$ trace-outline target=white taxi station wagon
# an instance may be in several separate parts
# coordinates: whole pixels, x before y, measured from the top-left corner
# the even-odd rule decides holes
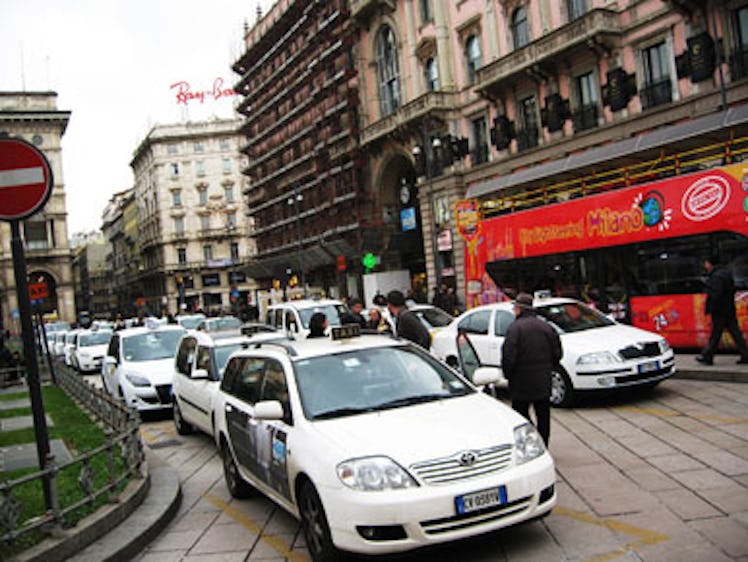
[[[263,343],[235,352],[228,361],[216,399],[217,439],[223,459],[225,480],[232,495],[243,498],[255,488],[300,519],[310,553],[315,562],[336,560],[341,551],[369,554],[392,553],[472,536],[546,515],[556,503],[554,463],[534,427],[516,412],[482,392],[461,375],[407,341],[376,335],[350,338],[353,326],[332,329],[333,337]],[[478,386],[496,381],[497,369],[477,368],[471,378]]]

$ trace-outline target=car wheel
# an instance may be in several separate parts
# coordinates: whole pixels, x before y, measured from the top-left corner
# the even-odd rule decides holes
[[[322,503],[314,486],[309,480],[301,485],[298,500],[301,523],[308,549],[314,562],[336,562],[340,560],[341,554],[333,544],[328,524]]]
[[[551,373],[551,381],[552,385],[550,401],[553,406],[558,407],[568,407],[572,405],[574,401],[574,389],[568,376],[561,367],[555,367]]]
[[[174,423],[176,430],[179,435],[188,435],[193,433],[194,429],[192,425],[185,421],[182,415],[178,402],[176,398],[174,398],[173,403],[173,417]]]
[[[252,487],[244,480],[240,474],[232,453],[227,443],[222,440],[221,447],[221,453],[223,465],[224,477],[231,496],[237,498],[245,498],[249,497],[252,491]]]

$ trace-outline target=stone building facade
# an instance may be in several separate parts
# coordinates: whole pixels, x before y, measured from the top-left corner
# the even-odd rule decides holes
[[[126,270],[125,277],[133,279],[123,303],[141,314],[161,314],[165,308],[168,312],[199,310],[212,313],[232,311],[238,314],[252,297],[253,283],[242,268],[256,253],[252,237],[254,220],[245,213],[241,196],[246,181],[241,173],[246,165],[246,158],[239,152],[241,137],[237,132],[241,123],[235,119],[214,119],[205,121],[155,126],[136,149],[131,163],[135,181],[131,208],[127,196],[117,203],[123,215],[116,235],[137,242],[137,252],[130,261],[123,261]],[[136,211],[137,222],[133,223],[132,211]],[[117,254],[117,259],[124,260],[126,255]]]
[[[33,282],[46,282],[50,296],[38,305],[47,318],[57,318],[71,322],[75,321],[75,308],[74,285],[71,267],[71,253],[68,240],[67,216],[61,142],[71,115],[71,111],[65,111],[57,109],[57,94],[53,92],[0,92],[0,134],[23,139],[33,144],[42,151],[50,162],[54,181],[51,196],[41,211],[21,223],[21,235],[23,239],[29,280]],[[11,231],[9,223],[0,222],[0,312],[3,328],[18,333],[20,329],[20,322],[17,317],[18,305],[11,248]]]

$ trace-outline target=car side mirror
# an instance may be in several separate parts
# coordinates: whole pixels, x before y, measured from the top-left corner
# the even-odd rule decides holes
[[[262,420],[279,420],[283,419],[284,414],[281,402],[277,400],[258,401],[254,406],[254,418]]]
[[[206,380],[210,378],[209,375],[208,371],[205,369],[196,369],[193,373],[191,378],[194,380],[201,380],[206,379]]]
[[[478,367],[473,373],[472,381],[475,386],[483,386],[496,383],[500,380],[500,370],[495,367]]]

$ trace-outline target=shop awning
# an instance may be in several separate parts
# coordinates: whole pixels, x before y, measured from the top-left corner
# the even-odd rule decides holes
[[[484,182],[470,186],[467,191],[466,198],[478,198],[507,188],[561,175],[614,160],[621,165],[626,165],[628,159],[632,164],[641,161],[643,153],[677,143],[685,149],[721,142],[726,140],[722,134],[725,130],[735,126],[748,124],[748,104],[728,109],[728,111],[710,114],[682,123],[661,128],[654,131],[571,155],[565,158],[541,164]]]

